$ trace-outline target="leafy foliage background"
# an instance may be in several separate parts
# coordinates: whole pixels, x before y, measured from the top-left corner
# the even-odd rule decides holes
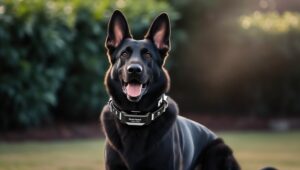
[[[1,0],[0,5],[0,130],[20,128],[38,127],[56,122],[73,121],[81,122],[92,120],[97,120],[102,107],[108,99],[103,84],[103,78],[108,65],[105,53],[104,44],[106,36],[106,26],[109,18],[115,9],[119,9],[125,13],[135,38],[141,39],[152,21],[159,13],[166,12],[170,15],[172,23],[172,49],[167,66],[171,72],[172,86],[170,94],[179,104],[182,112],[203,113],[248,114],[262,116],[293,116],[299,114],[300,110],[300,12],[300,8],[296,2],[283,0],[208,0],[147,0],[143,1],[127,0],[57,0],[53,1],[33,0]]]

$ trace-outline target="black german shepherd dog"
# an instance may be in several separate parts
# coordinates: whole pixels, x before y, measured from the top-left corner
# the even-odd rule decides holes
[[[140,40],[133,39],[125,18],[120,11],[115,11],[110,20],[108,27],[108,33],[106,41],[106,47],[110,65],[105,78],[105,84],[108,92],[111,98],[101,113],[101,124],[106,137],[105,160],[106,169],[111,170],[121,170],[125,169],[136,170],[190,170],[194,169],[209,170],[239,170],[240,168],[230,148],[219,138],[211,131],[202,125],[178,115],[178,107],[174,100],[164,94],[168,91],[170,84],[169,74],[163,66],[170,50],[170,22],[167,14],[163,13],[154,20],[144,39]]]

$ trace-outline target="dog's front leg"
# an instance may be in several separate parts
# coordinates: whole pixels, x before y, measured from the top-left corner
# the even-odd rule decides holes
[[[107,144],[105,150],[105,169],[108,170],[128,170],[128,168],[127,168],[125,163],[124,162],[121,158],[121,157],[118,152],[113,149],[109,144]]]
[[[228,146],[224,143],[222,139],[219,138],[211,142],[204,150],[202,154],[200,164],[201,162],[201,170],[240,170],[240,167],[233,155],[233,153],[229,146]]]

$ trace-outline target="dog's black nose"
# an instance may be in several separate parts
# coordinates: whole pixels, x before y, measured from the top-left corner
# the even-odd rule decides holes
[[[141,65],[139,64],[130,64],[127,68],[127,72],[130,74],[140,74],[142,71],[143,70]]]

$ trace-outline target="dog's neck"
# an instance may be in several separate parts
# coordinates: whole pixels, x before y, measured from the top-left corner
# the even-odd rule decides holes
[[[150,124],[150,123],[156,119],[162,114],[164,113],[168,106],[167,96],[164,93],[159,99],[154,108],[149,112],[144,112],[137,110],[125,111],[121,108],[115,104],[115,103],[111,97],[108,103],[108,104],[112,113],[115,114],[116,118],[122,123],[132,126],[142,126]]]

